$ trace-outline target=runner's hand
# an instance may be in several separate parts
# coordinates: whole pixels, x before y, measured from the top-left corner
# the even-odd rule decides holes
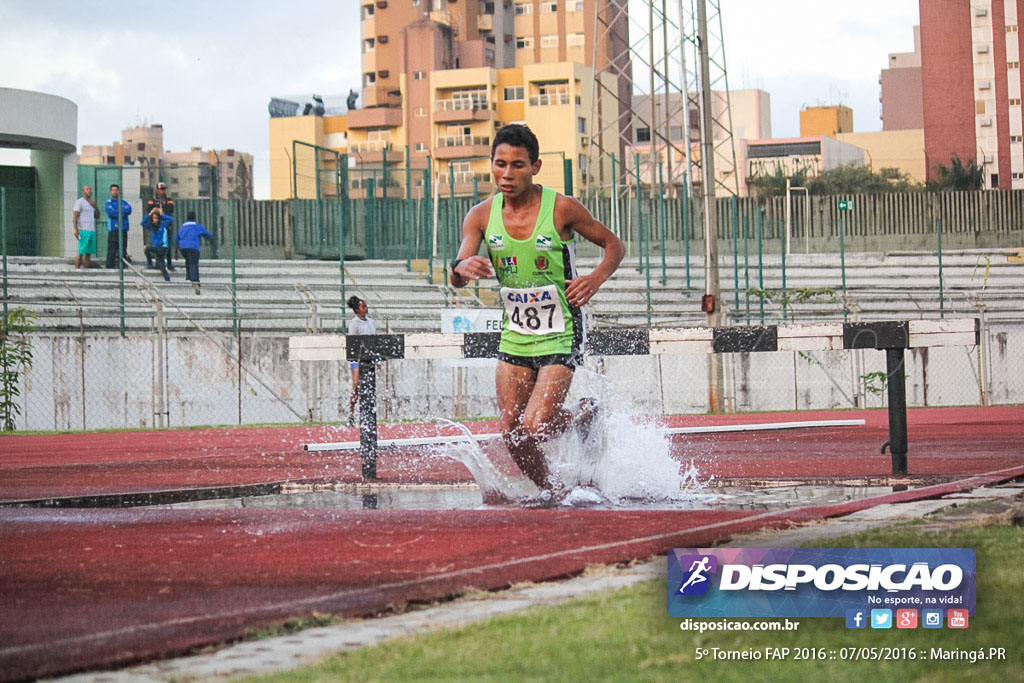
[[[468,280],[475,281],[484,278],[488,278],[494,276],[492,265],[489,259],[479,255],[475,255],[465,259],[461,260],[454,272],[458,275]]]
[[[569,303],[575,306],[584,306],[594,295],[603,283],[591,273],[566,282],[566,297]]]

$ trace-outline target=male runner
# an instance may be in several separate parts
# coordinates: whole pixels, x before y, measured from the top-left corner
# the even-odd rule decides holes
[[[511,124],[498,129],[491,148],[492,172],[500,193],[474,206],[464,219],[462,244],[452,267],[452,285],[462,287],[470,281],[497,274],[504,311],[496,377],[497,399],[504,442],[517,465],[541,490],[554,487],[540,445],[572,425],[584,423],[592,417],[593,402],[581,401],[575,412],[562,408],[576,367],[582,364],[586,334],[582,308],[616,269],[625,253],[621,241],[576,200],[532,182],[541,168],[538,139],[525,125]],[[604,249],[602,261],[592,273],[580,276],[577,272],[573,237],[576,233]],[[478,255],[481,244],[486,244],[489,257]]]

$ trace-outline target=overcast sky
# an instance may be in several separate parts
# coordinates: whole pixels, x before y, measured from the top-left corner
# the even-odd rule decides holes
[[[120,129],[141,124],[163,124],[165,149],[182,152],[195,145],[208,149],[234,148],[255,155],[255,197],[269,196],[268,103],[271,96],[340,96],[359,86],[358,2],[354,0],[297,0],[276,3],[249,1],[200,2],[185,0],[158,5],[116,1],[67,3],[54,0],[0,0],[0,86],[42,91],[72,99],[78,106],[78,144],[108,144],[120,139]],[[798,135],[801,106],[842,103],[853,108],[856,131],[880,130],[878,77],[890,52],[912,51],[918,0],[861,0],[853,4],[822,0],[721,0],[730,88],[762,88],[771,94],[773,135],[779,137]],[[27,153],[0,149],[0,163],[27,163]]]

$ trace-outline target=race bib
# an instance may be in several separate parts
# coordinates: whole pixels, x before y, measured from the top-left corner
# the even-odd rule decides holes
[[[511,288],[501,288],[500,295],[507,314],[509,330],[528,335],[545,335],[565,332],[565,323],[562,307],[556,286],[552,284],[544,287],[515,289]]]

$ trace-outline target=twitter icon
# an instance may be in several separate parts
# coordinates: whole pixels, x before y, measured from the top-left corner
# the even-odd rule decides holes
[[[871,609],[871,627],[877,629],[892,629],[892,611],[889,609]]]

